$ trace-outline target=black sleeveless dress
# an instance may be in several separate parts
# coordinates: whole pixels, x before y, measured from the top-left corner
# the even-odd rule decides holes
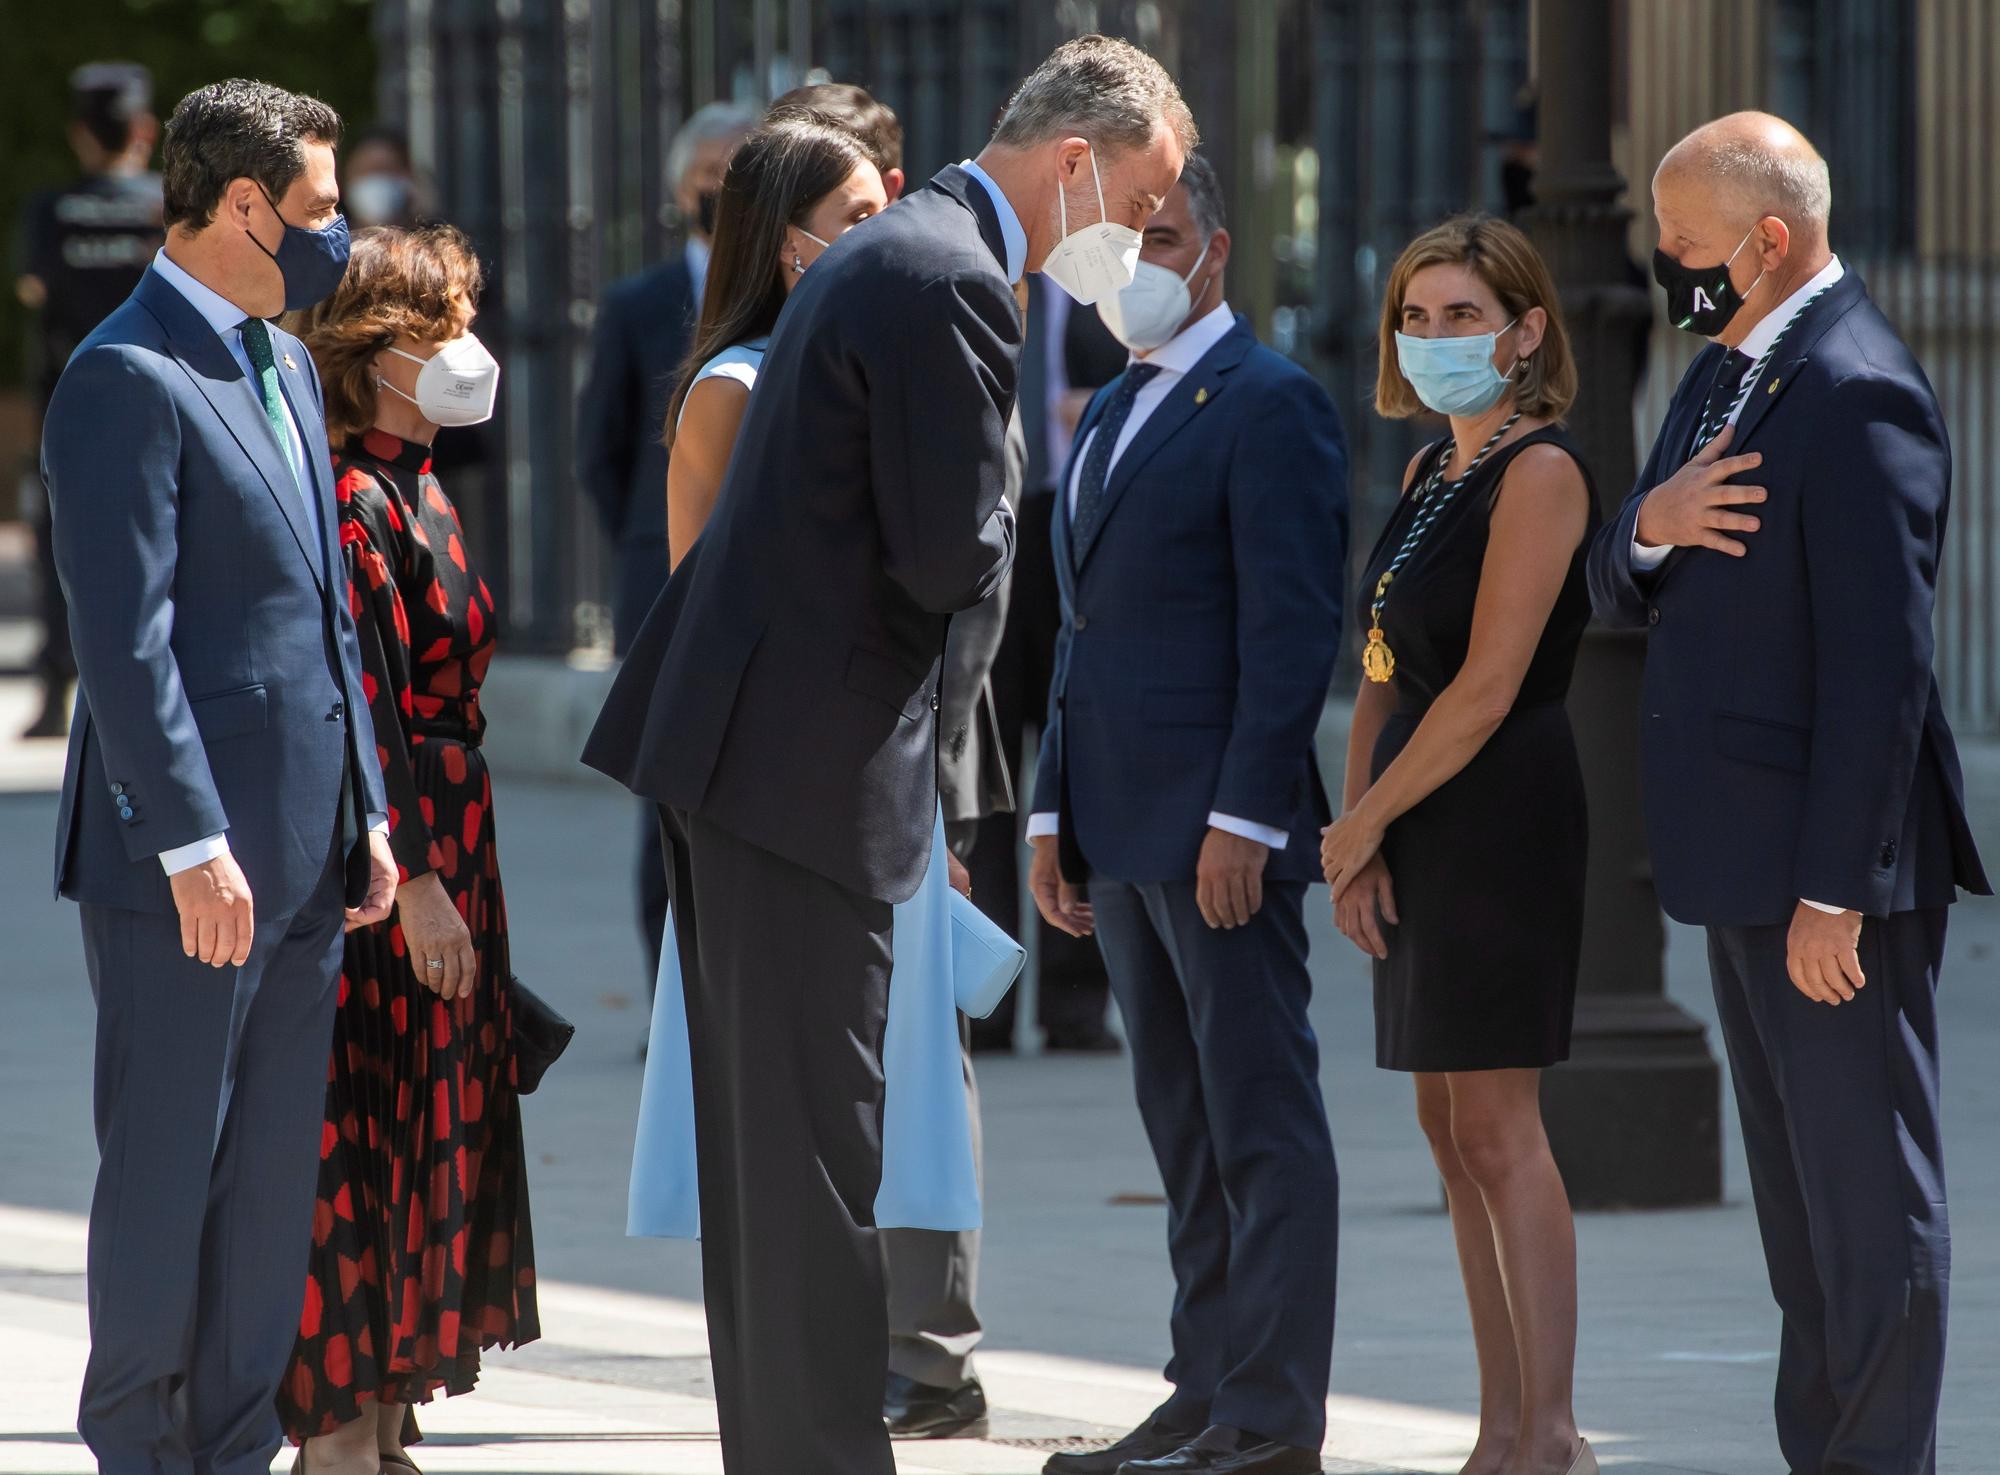
[[[1582,933],[1587,836],[1584,784],[1564,703],[1590,608],[1585,572],[1588,532],[1579,545],[1512,712],[1464,769],[1389,826],[1383,845],[1401,924],[1383,930],[1389,957],[1374,964],[1378,1065],[1385,1069],[1432,1072],[1549,1066],[1568,1056]],[[1456,677],[1466,657],[1495,498],[1509,463],[1525,446],[1553,443],[1576,460],[1589,487],[1590,474],[1569,436],[1551,425],[1495,451],[1449,505],[1393,583],[1380,621],[1396,663],[1391,685],[1399,702],[1374,747],[1370,779],[1378,777],[1402,750],[1436,696]],[[1361,587],[1367,600],[1416,516],[1415,498],[1404,497],[1380,537]],[[1452,446],[1448,437],[1424,453],[1412,484],[1418,487]],[[1598,523],[1592,486],[1591,532]]]

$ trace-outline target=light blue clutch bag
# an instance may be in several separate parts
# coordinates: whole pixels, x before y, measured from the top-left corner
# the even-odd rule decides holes
[[[1024,948],[966,898],[954,890],[949,895],[953,985],[957,1007],[969,1017],[984,1019],[992,1014],[1023,971],[1026,956]]]

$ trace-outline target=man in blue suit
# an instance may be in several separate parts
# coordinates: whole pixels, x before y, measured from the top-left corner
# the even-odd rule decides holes
[[[1341,427],[1330,399],[1304,370],[1261,345],[1223,299],[1230,242],[1214,168],[1198,154],[1147,229],[1137,280],[1098,310],[1135,357],[1088,407],[1059,491],[1053,542],[1063,613],[1031,822],[1033,893],[1048,922],[1077,936],[1095,930],[1130,1039],[1139,1104],[1169,1196],[1169,1245],[1178,1289],[1172,1313],[1171,1399],[1109,1450],[1050,1458],[1051,1475],[1152,1475],[1156,1472],[1318,1472],[1332,1343],[1339,1184],[1319,1084],[1302,905],[1329,812],[1312,743],[1339,646],[1345,569],[1347,460]]]
[[[104,1471],[122,1475],[262,1475],[281,1440],[273,1399],[298,1330],[342,930],[388,917],[396,874],[339,546],[319,384],[303,345],[265,320],[330,292],[346,263],[333,156],[340,120],[326,105],[257,82],[226,81],[188,95],[167,124],[164,155],[165,246],[130,298],[78,347],[54,392],[44,428],[43,462],[80,677],[56,847],[56,888],[80,904],[85,955],[98,1010],[94,1112],[102,1158],[91,1214],[88,1261],[91,1337],[78,1426]]]
[[[1831,190],[1826,164],[1798,132],[1777,118],[1748,112],[1703,126],[1666,155],[1652,186],[1661,239],[1655,265],[1674,322],[1711,339],[1684,377],[1632,497],[1590,551],[1591,590],[1601,619],[1650,632],[1642,714],[1645,808],[1657,890],[1672,917],[1708,929],[1711,967],[1772,1287],[1784,1318],[1775,1403],[1779,1443],[1793,1475],[1927,1475],[1932,1472],[1950,1270],[1939,1107],[1937,989],[1949,908],[1958,891],[1990,891],[1967,822],[1960,767],[1932,672],[1932,610],[1949,500],[1950,450],[1938,405],[1920,366],[1827,242]]]

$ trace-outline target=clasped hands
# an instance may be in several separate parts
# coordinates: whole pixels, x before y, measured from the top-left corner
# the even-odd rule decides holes
[[[1361,950],[1378,959],[1387,959],[1387,945],[1382,929],[1383,922],[1393,926],[1398,920],[1392,877],[1380,853],[1384,830],[1358,808],[1348,812],[1322,830],[1322,869],[1329,887],[1337,928]]]

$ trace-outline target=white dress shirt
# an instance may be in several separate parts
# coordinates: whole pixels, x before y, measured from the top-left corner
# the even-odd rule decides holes
[[[1785,299],[1747,333],[1738,350],[1751,360],[1754,372],[1760,377],[1764,367],[1758,364],[1809,300],[1844,277],[1844,267],[1836,255],[1822,269]],[[1635,537],[1630,551],[1634,569],[1643,572],[1657,569],[1672,552],[1671,546],[1644,545]],[[1742,393],[1732,408],[1726,424],[1734,426],[1749,399],[1749,393]],[[1839,915],[1845,908],[1802,898],[1804,905],[1828,914]],[[1745,388],[1753,392],[1757,379],[1753,378]]]
[[[1006,268],[1010,282],[1019,283],[1025,274],[1028,244],[1026,234],[1017,213],[1005,194],[987,172],[973,160],[967,159],[959,166],[985,189],[994,207],[1002,231],[1006,260]]]
[[[245,347],[240,325],[252,315],[193,277],[161,250],[152,261],[156,273],[183,295],[224,343],[262,404],[258,376]],[[287,435],[282,446],[324,561],[326,553],[325,530],[315,499],[315,486],[306,457],[304,443],[288,402],[281,391],[280,399]],[[158,859],[169,877],[229,853],[226,834],[217,834],[192,843],[160,852]],[[371,821],[371,831],[387,834],[389,828],[385,818]]]
[[[1132,409],[1120,433],[1107,470],[1108,477],[1145,423],[1183,378],[1226,337],[1234,326],[1235,316],[1226,301],[1186,327],[1175,337],[1142,360],[1159,371],[1134,397]],[[1210,827],[1256,841],[1275,851],[1285,849],[1291,840],[1288,831],[1213,811],[1208,817]],[[1066,491],[1070,515],[1074,516],[1084,460],[1099,430],[1095,426],[1076,447],[1073,468]],[[1059,834],[1059,815],[1049,812],[1031,813],[1026,831],[1029,838]]]

